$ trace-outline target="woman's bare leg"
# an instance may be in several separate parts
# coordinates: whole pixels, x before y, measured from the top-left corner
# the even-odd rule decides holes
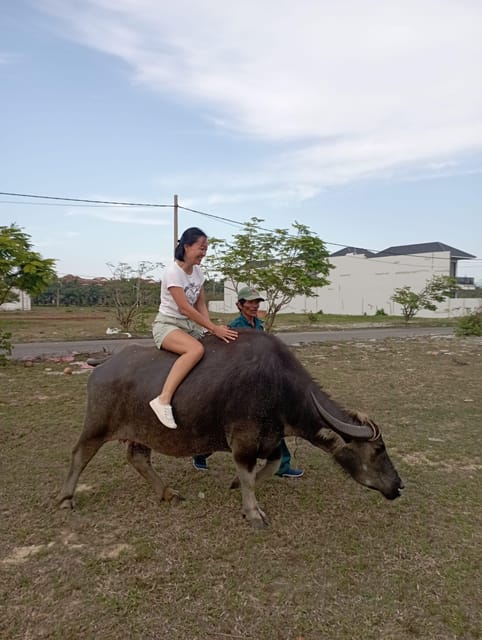
[[[176,330],[167,335],[164,339],[162,345],[163,349],[176,353],[180,356],[174,363],[164,383],[163,387],[159,396],[151,401],[150,405],[160,421],[166,426],[170,428],[177,428],[172,412],[171,401],[177,388],[193,368],[200,361],[204,354],[204,347],[200,342],[188,334],[181,330]]]

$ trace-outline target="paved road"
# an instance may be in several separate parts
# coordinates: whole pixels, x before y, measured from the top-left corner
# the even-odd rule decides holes
[[[329,341],[348,341],[352,340],[363,341],[378,340],[386,338],[400,338],[422,336],[441,336],[453,334],[453,329],[448,327],[392,327],[388,328],[375,328],[347,329],[336,331],[289,332],[277,334],[280,339],[289,345]],[[41,357],[56,357],[79,354],[91,354],[103,352],[113,353],[120,350],[129,344],[138,344],[148,346],[153,344],[152,338],[132,339],[115,339],[108,338],[96,340],[63,342],[24,343],[13,344],[12,358],[18,360]]]

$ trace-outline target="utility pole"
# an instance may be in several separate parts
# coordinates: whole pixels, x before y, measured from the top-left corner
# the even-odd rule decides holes
[[[174,251],[176,247],[178,242],[178,195],[175,194],[174,197]]]

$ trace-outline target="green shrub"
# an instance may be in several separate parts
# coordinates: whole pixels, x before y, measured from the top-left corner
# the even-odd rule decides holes
[[[315,323],[320,321],[323,314],[322,310],[319,311],[315,313],[312,312],[308,313],[308,321],[311,323]]]
[[[387,315],[383,308],[378,309],[377,307],[375,314],[375,316],[385,316]]]
[[[0,366],[5,366],[7,363],[7,356],[10,356],[12,352],[11,333],[4,331],[0,330]]]
[[[455,330],[456,336],[482,336],[482,310],[479,309],[472,312],[463,317],[459,320]]]

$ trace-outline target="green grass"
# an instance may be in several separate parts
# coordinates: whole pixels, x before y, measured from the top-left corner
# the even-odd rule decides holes
[[[15,640],[27,638],[69,640],[129,638],[143,640],[228,638],[298,640],[379,640],[474,640],[480,637],[480,468],[482,345],[481,339],[418,339],[309,345],[294,351],[324,388],[346,406],[369,412],[381,427],[390,455],[407,485],[402,498],[392,503],[356,484],[334,465],[329,456],[302,441],[288,439],[294,464],[306,470],[303,479],[292,481],[273,478],[257,488],[258,501],[272,519],[270,531],[254,532],[240,517],[240,493],[228,489],[234,470],[229,454],[213,454],[208,474],[194,471],[189,459],[176,459],[154,454],[154,467],[187,498],[180,506],[159,505],[149,487],[125,461],[125,444],[106,444],[80,477],[76,511],[58,510],[56,500],[68,466],[71,449],[80,433],[88,374],[62,375],[62,365],[37,363],[31,369],[12,363],[0,370],[0,637]]]

